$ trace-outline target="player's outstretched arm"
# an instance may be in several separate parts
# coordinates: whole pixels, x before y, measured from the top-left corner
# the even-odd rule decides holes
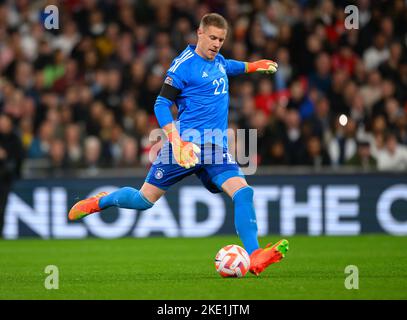
[[[278,65],[277,63],[271,60],[264,59],[253,62],[245,62],[245,71],[246,73],[259,72],[269,74],[273,74],[277,71]]]
[[[172,146],[174,157],[178,164],[184,168],[188,169],[195,166],[198,162],[198,158],[196,154],[199,154],[201,151],[199,147],[195,144],[191,142],[187,142],[182,140],[176,127],[172,122],[162,127],[165,133]]]

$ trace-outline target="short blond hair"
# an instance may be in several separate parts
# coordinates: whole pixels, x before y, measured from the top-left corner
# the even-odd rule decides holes
[[[208,13],[203,16],[200,22],[199,28],[205,28],[209,26],[213,26],[218,28],[227,30],[228,28],[228,24],[225,18],[219,14],[215,13]]]

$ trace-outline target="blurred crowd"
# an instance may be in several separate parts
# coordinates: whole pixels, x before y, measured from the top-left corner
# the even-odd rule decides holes
[[[278,72],[272,76],[253,74],[230,78],[230,128],[256,128],[258,133],[258,153],[256,159],[259,165],[358,166],[368,169],[391,170],[407,170],[407,2],[403,0],[386,1],[282,0],[227,1],[167,0],[62,0],[56,1],[0,0],[0,113],[12,123],[11,129],[20,139],[25,158],[47,160],[50,172],[74,168],[149,167],[150,133],[158,125],[154,115],[153,106],[171,62],[187,44],[196,42],[196,30],[202,16],[210,11],[222,14],[229,23],[228,37],[222,50],[224,57],[244,61],[252,61],[263,58],[275,60],[279,65]],[[59,30],[45,30],[43,8],[51,3],[59,8]],[[359,29],[346,29],[344,6],[355,4],[359,10]]]

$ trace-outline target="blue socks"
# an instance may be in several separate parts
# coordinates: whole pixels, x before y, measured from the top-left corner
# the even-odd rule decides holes
[[[257,223],[253,203],[253,189],[249,186],[242,188],[235,192],[232,199],[234,203],[235,213],[234,219],[236,231],[244,246],[249,255],[255,250],[259,248],[259,244],[257,238]]]
[[[99,206],[102,210],[112,206],[129,209],[145,210],[150,208],[154,205],[149,200],[145,198],[139,190],[129,187],[124,187],[103,197],[99,201]]]

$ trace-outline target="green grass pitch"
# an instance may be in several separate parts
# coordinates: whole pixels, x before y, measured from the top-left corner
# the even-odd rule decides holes
[[[290,242],[290,250],[284,260],[271,266],[258,277],[248,273],[244,278],[222,278],[215,272],[214,257],[218,249],[227,244],[241,244],[236,236],[203,238],[163,238],[159,237],[140,239],[131,238],[108,240],[97,239],[75,240],[32,240],[0,241],[0,299],[210,299],[268,299],[407,299],[407,237],[395,237],[379,235],[352,237],[312,237],[300,236],[286,237]],[[59,270],[59,290],[46,290],[43,283],[48,275],[44,272],[46,265],[56,265]],[[344,285],[346,275],[344,270],[347,265],[356,265],[359,270],[359,290],[347,290]],[[261,244],[265,245],[269,241],[278,241],[277,237],[261,238]]]

